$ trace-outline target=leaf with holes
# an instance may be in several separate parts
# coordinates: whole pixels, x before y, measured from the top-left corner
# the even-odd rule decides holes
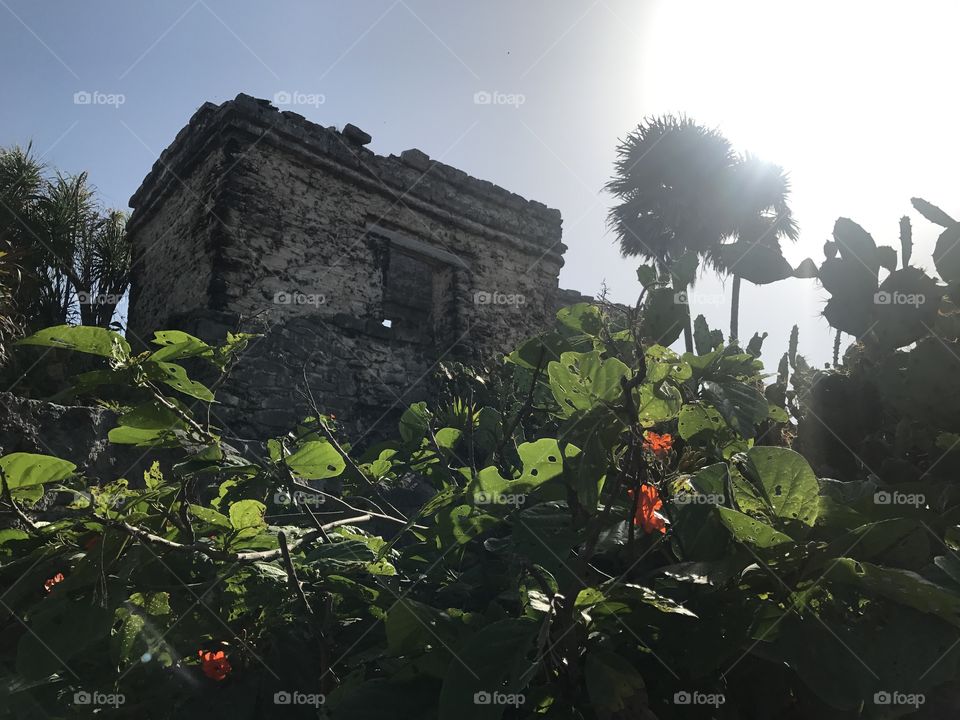
[[[118,361],[124,361],[130,358],[131,349],[127,341],[118,333],[99,327],[62,325],[44,329],[18,341],[17,345],[34,345],[71,350],[111,358]]]
[[[7,485],[11,491],[43,485],[48,483],[61,481],[71,476],[77,467],[72,463],[53,456],[20,452],[0,457],[0,469],[4,474]]]
[[[766,499],[775,517],[779,518],[789,527],[798,523],[812,528],[819,511],[819,484],[815,474],[807,461],[800,454],[786,448],[758,446],[747,451],[747,463],[745,469],[765,492]]]
[[[285,458],[285,464],[299,478],[310,480],[320,480],[339,476],[345,468],[345,461],[341,454],[326,440],[304,442],[295,453]]]

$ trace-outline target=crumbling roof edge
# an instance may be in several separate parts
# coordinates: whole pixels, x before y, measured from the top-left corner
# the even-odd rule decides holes
[[[351,146],[368,160],[387,163],[400,163],[425,173],[428,167],[432,178],[441,180],[461,191],[469,192],[485,200],[518,210],[535,213],[547,224],[561,225],[560,212],[536,200],[530,200],[488,181],[474,177],[459,169],[432,159],[420,150],[407,150],[398,155],[378,155],[358,145],[354,133],[346,134],[331,127],[324,127],[290,111],[281,111],[268,101],[241,93],[235,98],[218,105],[207,101],[200,106],[170,144],[161,154],[129,201],[130,207],[135,209],[163,183],[174,158],[199,134],[227,126],[234,114],[267,129],[280,129],[281,123],[289,123],[292,130],[308,133],[322,140],[334,136],[344,146]],[[264,120],[265,113],[277,113],[277,119],[272,124]]]

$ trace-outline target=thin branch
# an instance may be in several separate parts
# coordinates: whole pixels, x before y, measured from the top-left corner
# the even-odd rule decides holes
[[[0,467],[0,483],[2,483],[2,498],[9,503],[18,519],[33,533],[37,533],[39,529],[37,525],[33,522],[19,506],[13,498],[8,485],[6,474]]]
[[[388,501],[379,493],[375,484],[370,480],[338,442],[323,420],[317,403],[308,380],[305,363],[302,368],[302,372],[306,393],[305,397],[309,402],[316,418],[316,424],[325,438],[340,455],[346,464],[370,490],[377,495],[378,499],[406,521],[406,516]]]
[[[370,514],[372,517],[390,521],[399,524],[404,524],[409,521],[382,513],[356,507],[337,496],[312,487],[295,480],[291,483],[295,488],[331,499],[347,508],[356,512]],[[411,527],[418,529],[423,530],[429,529],[425,526],[416,524]],[[356,496],[361,499],[374,504],[370,499],[363,496]]]
[[[184,544],[175,542],[133,526],[123,521],[107,518],[94,514],[94,520],[108,526],[121,530],[142,541],[180,552],[198,552],[216,560],[241,563],[245,562],[272,561],[282,556],[282,549],[253,552],[234,553],[218,550],[208,545],[201,543]],[[322,528],[306,534],[289,544],[289,549],[295,549],[309,544],[322,537],[322,533],[340,526],[357,524],[371,520],[372,516],[368,514],[341,519],[324,524]]]
[[[502,460],[502,453],[505,445],[513,436],[513,434],[523,418],[529,411],[532,406],[534,394],[544,367],[546,358],[546,348],[541,344],[538,362],[525,401],[514,417],[509,427],[503,436],[495,451],[495,456]]]

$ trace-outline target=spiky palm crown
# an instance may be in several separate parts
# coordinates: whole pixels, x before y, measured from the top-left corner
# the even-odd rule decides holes
[[[618,145],[614,176],[605,187],[621,202],[610,210],[609,223],[617,233],[623,256],[641,256],[665,265],[690,250],[702,256],[722,270],[716,250],[724,240],[741,239],[751,242],[777,242],[780,237],[797,238],[797,227],[788,206],[789,180],[782,168],[749,156],[739,156],[724,135],[682,116],[665,115],[647,120]]]

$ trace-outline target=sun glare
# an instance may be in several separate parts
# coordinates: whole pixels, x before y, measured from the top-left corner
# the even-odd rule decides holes
[[[769,2],[704,3],[673,0],[655,5],[646,24],[639,62],[643,90],[641,113],[683,112],[700,122],[716,126],[739,147],[786,167],[793,181],[793,207],[802,227],[801,243],[785,249],[793,260],[817,252],[838,215],[854,216],[880,236],[895,234],[897,217],[909,211],[908,198],[922,193],[945,199],[952,187],[951,177],[959,155],[955,148],[941,148],[942,138],[952,136],[956,106],[953,91],[939,83],[934,68],[955,66],[953,34],[960,16],[960,6],[944,3],[788,3]]]

